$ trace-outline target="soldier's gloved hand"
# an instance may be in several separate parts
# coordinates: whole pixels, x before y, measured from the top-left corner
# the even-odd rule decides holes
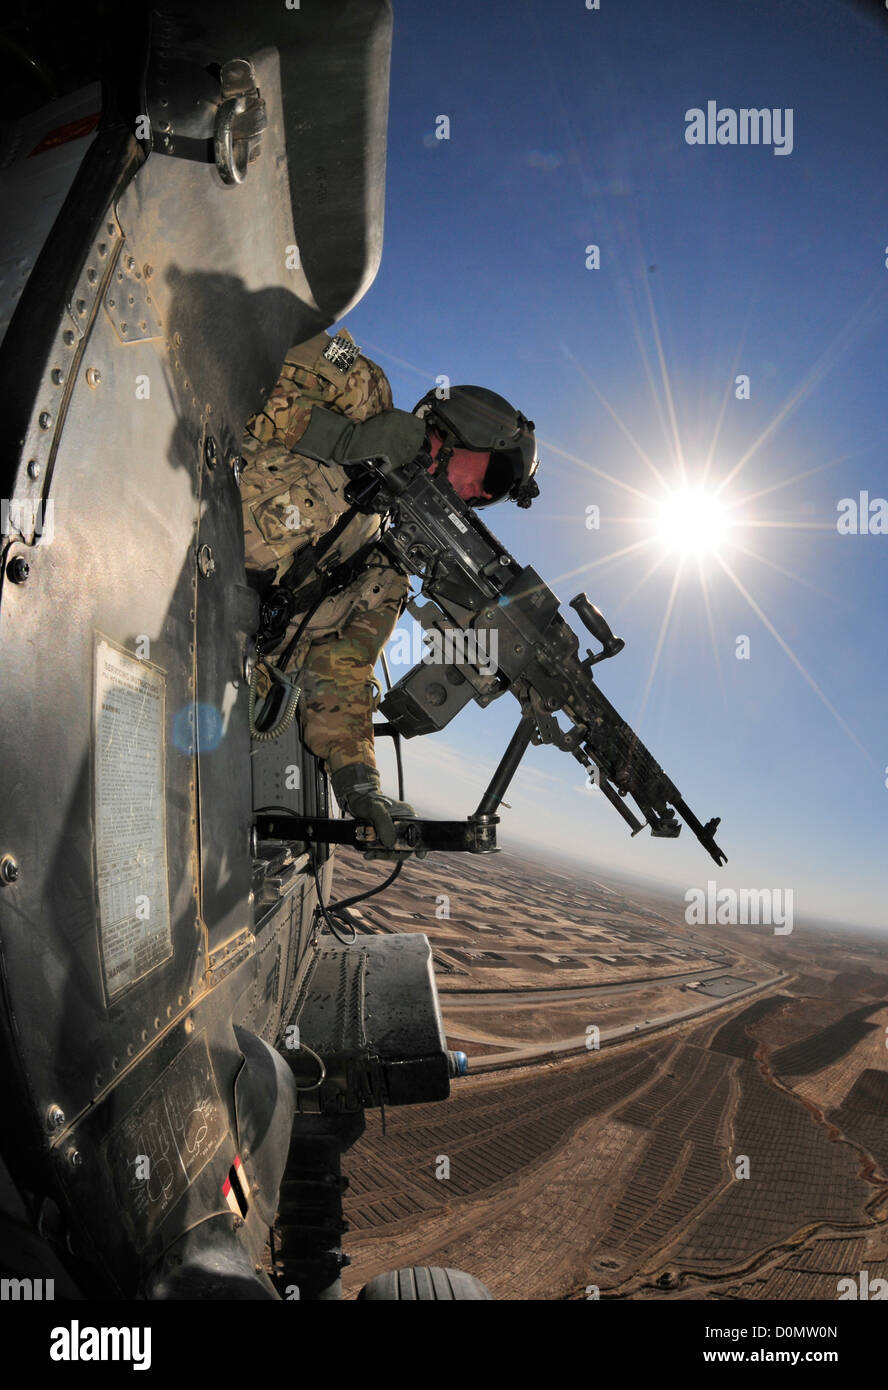
[[[419,858],[425,857],[427,851],[423,847],[415,850],[402,846],[397,846],[397,829],[394,823],[395,819],[416,817],[416,813],[409,804],[395,800],[382,793],[378,769],[362,764],[352,764],[333,772],[331,779],[334,793],[339,804],[357,820],[369,822],[375,830],[378,844],[365,850],[365,858],[372,859],[403,860],[413,853]]]
[[[325,463],[333,462],[345,466],[373,458],[387,458],[395,468],[409,463],[421,452],[426,438],[426,426],[416,415],[396,409],[384,411],[363,422],[356,422],[338,412],[315,404],[307,427],[294,446],[297,452]]]

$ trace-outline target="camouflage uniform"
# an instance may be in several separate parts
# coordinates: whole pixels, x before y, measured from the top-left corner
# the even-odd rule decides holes
[[[298,441],[308,425],[313,405],[319,404],[360,421],[392,408],[391,388],[381,368],[359,354],[349,333],[343,329],[334,340],[324,333],[287,353],[278,382],[263,409],[249,420],[242,446],[244,465],[241,484],[247,569],[262,571],[274,568],[276,582],[288,570],[295,554],[307,543],[317,543],[349,507],[343,494],[349,478],[338,464],[321,464],[298,453]],[[373,669],[401,611],[408,592],[408,580],[381,549],[370,550],[357,577],[340,592],[323,600],[309,621],[296,650],[291,669],[299,669],[301,723],[304,740],[312,752],[327,763],[330,773],[355,762],[375,766],[372,724],[374,702]],[[382,518],[356,514],[320,561],[318,569],[326,569],[346,560],[375,536]],[[298,608],[279,650],[283,651],[298,626],[302,615]],[[261,693],[268,688],[268,676],[258,684]],[[316,568],[304,583],[311,584],[319,572]]]

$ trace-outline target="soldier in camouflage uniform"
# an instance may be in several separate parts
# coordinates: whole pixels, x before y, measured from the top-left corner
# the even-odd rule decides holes
[[[409,590],[408,581],[384,550],[371,544],[380,532],[382,518],[357,512],[346,523],[348,474],[337,458],[351,460],[347,452],[328,453],[323,434],[330,440],[330,411],[354,420],[354,458],[371,457],[383,452],[407,463],[427,444],[434,459],[442,442],[416,415],[393,409],[391,388],[381,368],[361,355],[349,332],[342,329],[334,339],[323,333],[288,352],[278,381],[263,409],[248,421],[242,447],[244,466],[241,483],[247,571],[264,573],[264,583],[279,583],[305,547],[318,547],[320,557],[295,586],[295,608],[284,640],[287,647],[302,627],[291,658],[301,689],[299,708],[304,742],[328,766],[337,798],[354,817],[371,821],[388,857],[394,857],[395,835],[392,816],[413,815],[412,808],[382,795],[375,760],[371,715],[375,706],[373,669],[403,607]],[[494,455],[469,441],[471,448],[449,449],[448,479],[460,495],[475,505],[498,499],[484,488],[485,473]],[[318,587],[317,578],[353,558],[359,561],[353,578],[314,605],[298,599]],[[531,457],[515,464],[528,478],[536,466],[535,444]],[[460,388],[500,403],[510,412],[509,404],[480,388]],[[259,666],[258,690],[265,695],[271,682]],[[513,460],[506,469],[511,487]]]
[[[324,334],[287,353],[279,379],[263,410],[248,421],[242,452],[245,465],[241,483],[247,569],[257,571],[274,570],[276,581],[287,571],[297,550],[324,537],[347,508],[344,492],[349,478],[338,464],[323,465],[298,453],[298,440],[308,425],[314,404],[320,404],[360,421],[392,408],[391,387],[379,366],[358,355],[351,337],[344,329],[334,341]],[[372,729],[372,671],[408,596],[408,582],[382,550],[373,550],[362,571],[344,590],[324,600],[310,619],[294,653],[294,666],[300,669],[302,730],[306,744],[333,772],[350,763],[375,764]],[[350,557],[380,530],[380,516],[356,515],[322,558],[325,570]],[[297,610],[285,639],[292,638],[304,611]]]

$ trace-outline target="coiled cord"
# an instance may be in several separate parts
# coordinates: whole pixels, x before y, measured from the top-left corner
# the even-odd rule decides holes
[[[290,726],[295,715],[302,689],[290,681],[286,682],[289,688],[283,711],[270,729],[259,729],[256,724],[255,711],[257,692],[258,660],[254,665],[250,680],[248,710],[249,727],[252,738],[259,742],[270,742],[282,736]]]

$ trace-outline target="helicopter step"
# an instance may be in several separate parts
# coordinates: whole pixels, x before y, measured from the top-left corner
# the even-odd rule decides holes
[[[341,1297],[340,1271],[349,1259],[341,1251],[341,1238],[348,1225],[342,1218],[342,1194],[348,1183],[341,1175],[341,1156],[363,1133],[365,1107],[408,1104],[448,1098],[451,1077],[465,1071],[465,1057],[448,1051],[433,972],[431,947],[423,934],[396,934],[360,939],[347,946],[334,941],[321,945],[305,972],[291,1022],[285,1027],[282,1051],[296,1080],[296,1109],[275,1224],[273,1265],[275,1283],[282,1299],[327,1300]]]
[[[459,1071],[447,1048],[428,939],[421,932],[359,938],[350,945],[323,941],[305,972],[282,1050],[297,1080],[297,1109],[299,1113],[339,1113],[369,1106],[396,1105],[443,1100],[450,1095],[450,1077]]]

